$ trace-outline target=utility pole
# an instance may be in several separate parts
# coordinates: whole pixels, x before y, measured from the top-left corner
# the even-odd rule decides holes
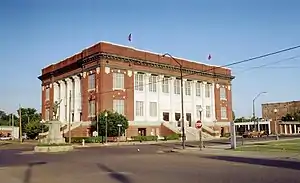
[[[12,137],[14,140],[15,136],[14,133],[15,135],[14,128],[14,116],[15,115],[11,114],[12,126]]]
[[[71,112],[71,99],[72,99],[71,95],[72,93],[70,89],[69,102],[69,120],[68,125],[69,123],[68,127],[69,133],[68,137],[69,135],[69,143],[71,143],[71,115],[72,117]]]
[[[98,108],[98,84],[97,82],[96,91],[96,121],[97,135],[98,138],[99,134],[99,123],[98,125],[99,121],[99,117],[98,114],[99,116],[98,111],[99,111]]]
[[[21,105],[19,105],[19,134],[20,132],[19,139],[21,144],[22,142],[22,137],[23,139],[22,130],[22,116],[21,109]]]

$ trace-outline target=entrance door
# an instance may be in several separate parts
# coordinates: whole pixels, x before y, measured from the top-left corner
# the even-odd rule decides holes
[[[138,128],[138,132],[140,136],[146,136],[146,128]]]

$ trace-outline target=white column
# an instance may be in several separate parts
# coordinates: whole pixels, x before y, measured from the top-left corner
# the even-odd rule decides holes
[[[159,122],[163,122],[163,110],[162,112],[159,104],[159,103],[161,99],[160,98],[160,97],[162,93],[162,81],[164,76],[163,75],[159,75],[157,79],[158,79],[157,86],[158,98],[157,102],[158,100],[157,104],[158,114],[158,120]],[[156,134],[158,134],[157,132],[157,128],[156,130]]]
[[[170,109],[169,113],[170,115],[169,117],[171,122],[176,123],[176,128],[177,126],[177,122],[175,120],[174,100],[175,96],[174,91],[174,85],[175,77],[170,77],[169,81],[168,79],[169,84],[170,100]]]
[[[196,102],[195,104],[196,98],[196,83],[197,81],[195,80],[193,81],[192,82],[191,87],[192,93],[191,91],[192,99],[192,126],[194,127],[195,122],[198,120],[197,117],[197,113],[200,111],[196,111]]]
[[[67,120],[65,121],[69,122],[71,120],[70,117],[70,105],[69,107],[70,99],[70,91],[72,91],[72,80],[69,78],[65,79],[66,81],[66,90],[67,94],[66,101],[66,112],[67,110],[66,115],[67,115],[66,118]]]
[[[61,80],[59,82],[60,92],[60,96],[61,102],[59,108],[59,121],[64,122],[65,122],[65,101],[66,103],[65,94],[66,91],[65,82]]]
[[[292,125],[294,126],[294,134],[298,133],[297,132],[297,126],[296,125]]]
[[[269,120],[268,127],[268,133],[271,134],[271,127],[270,122]]]
[[[148,95],[149,91],[149,79],[150,75],[149,73],[145,73],[144,76],[144,83],[143,81],[144,85],[144,115],[145,113],[144,117],[144,121],[148,122],[146,121],[148,121],[149,114],[150,116],[149,105],[148,97],[149,93]]]
[[[73,93],[74,93],[74,120],[75,122],[79,122],[80,120],[81,102],[81,95],[80,86],[81,88],[80,78],[77,76],[75,76],[73,77],[75,85],[75,89]]]
[[[284,124],[284,134],[287,134],[287,125]]]
[[[53,103],[57,102],[55,101],[59,102],[59,87],[58,83],[53,83],[53,90],[54,92]]]
[[[290,123],[289,128],[289,134],[292,134],[292,125]]]
[[[209,122],[212,122],[216,120],[215,105],[215,83],[212,83],[210,87],[211,93],[210,97],[212,98],[210,98],[211,104],[211,121]]]
[[[206,91],[205,92],[205,87],[207,83],[208,82],[202,82],[201,87],[201,94],[202,94],[201,96],[202,102],[201,106],[203,110],[202,109],[201,118],[203,124],[205,120],[206,122],[206,102],[205,104],[206,99],[205,95]]]

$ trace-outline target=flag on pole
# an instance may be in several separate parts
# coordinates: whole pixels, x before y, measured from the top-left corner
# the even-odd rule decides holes
[[[132,35],[131,32],[128,36],[128,41],[130,41],[130,43],[132,39]]]
[[[210,54],[208,56],[208,60],[210,60],[212,58]]]

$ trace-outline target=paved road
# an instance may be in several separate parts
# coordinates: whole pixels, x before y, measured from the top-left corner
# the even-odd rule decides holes
[[[157,154],[157,150],[166,149],[166,147],[151,145],[137,145],[133,146],[107,147],[84,148],[73,151],[75,152],[55,154],[32,154],[28,151],[22,152],[16,149],[12,150],[6,150],[2,149],[0,153],[0,172],[1,182],[12,183],[83,183],[98,183],[102,182],[109,183],[164,183],[168,182],[173,183],[181,183],[185,182],[194,183],[204,182],[215,183],[223,182],[242,183],[251,183],[255,182],[274,183],[299,182],[299,175],[300,165],[296,162],[289,162],[236,157],[204,155],[186,155],[175,153]],[[139,153],[136,149],[140,149]]]

